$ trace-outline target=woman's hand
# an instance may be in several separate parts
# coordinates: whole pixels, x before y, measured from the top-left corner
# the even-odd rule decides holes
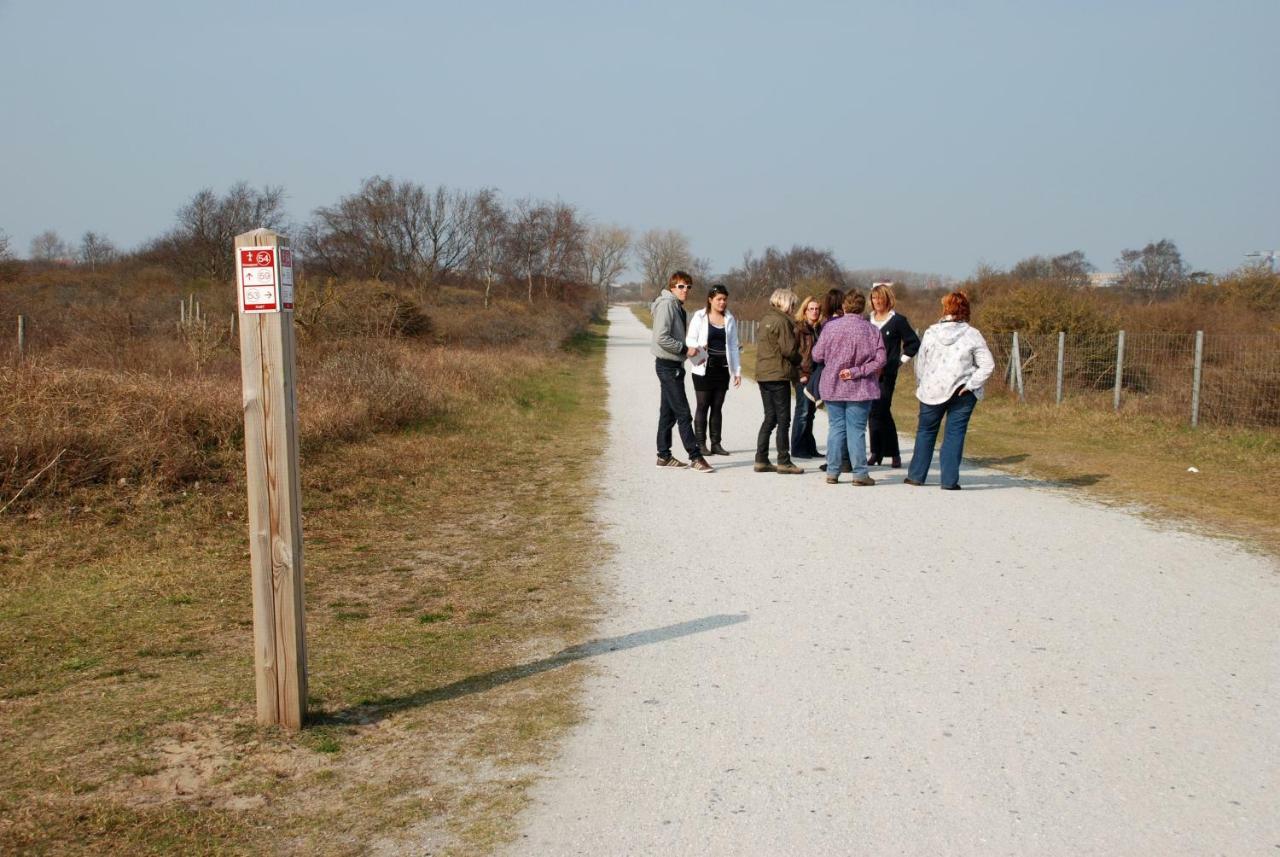
[[[801,374],[798,382],[802,385],[808,384],[809,376],[805,374]]]
[[[740,386],[742,380],[741,375],[736,375],[733,380],[733,386],[736,388]]]
[[[840,370],[838,378],[843,381],[853,381],[853,375],[851,369],[847,368]]]

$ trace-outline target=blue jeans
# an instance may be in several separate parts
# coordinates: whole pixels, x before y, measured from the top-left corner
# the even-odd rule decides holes
[[[909,467],[908,478],[921,483],[925,482],[932,459],[933,451],[939,428],[944,416],[946,421],[940,455],[940,481],[942,486],[948,487],[958,485],[959,470],[968,423],[978,400],[972,393],[967,391],[935,406],[920,402],[917,432],[912,459]]]
[[[659,420],[656,441],[658,457],[669,458],[671,454],[672,429],[677,426],[685,451],[691,460],[702,457],[702,452],[696,440],[684,384],[685,370],[682,363],[655,357],[655,371],[660,383],[661,398]]]
[[[865,432],[872,401],[835,401],[827,400],[825,404],[829,422],[829,431],[827,445],[827,474],[829,479],[840,472],[842,453],[846,448],[853,468],[854,478],[868,476]]]
[[[796,400],[791,429],[791,453],[794,458],[815,458],[819,457],[813,432],[814,416],[816,412],[815,405],[805,394],[805,387],[798,382],[793,382],[793,388]]]

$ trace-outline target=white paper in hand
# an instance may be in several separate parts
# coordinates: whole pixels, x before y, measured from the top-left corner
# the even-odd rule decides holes
[[[690,363],[695,366],[701,366],[707,362],[708,358],[708,349],[705,347],[699,347],[694,355],[689,358]]]

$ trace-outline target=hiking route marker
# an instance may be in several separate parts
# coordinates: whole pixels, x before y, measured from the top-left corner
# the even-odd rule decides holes
[[[269,229],[257,229],[235,237],[240,318],[240,339],[254,623],[255,676],[258,723],[300,729],[305,716],[307,688],[302,544],[296,410],[292,256],[282,237]]]

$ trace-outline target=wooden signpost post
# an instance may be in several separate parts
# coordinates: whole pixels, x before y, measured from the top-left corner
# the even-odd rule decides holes
[[[293,286],[292,255],[282,236],[270,230],[259,229],[236,236],[235,243],[241,355],[254,624],[255,671],[258,723],[300,729],[305,716],[307,684],[303,578],[303,562],[294,371]]]

